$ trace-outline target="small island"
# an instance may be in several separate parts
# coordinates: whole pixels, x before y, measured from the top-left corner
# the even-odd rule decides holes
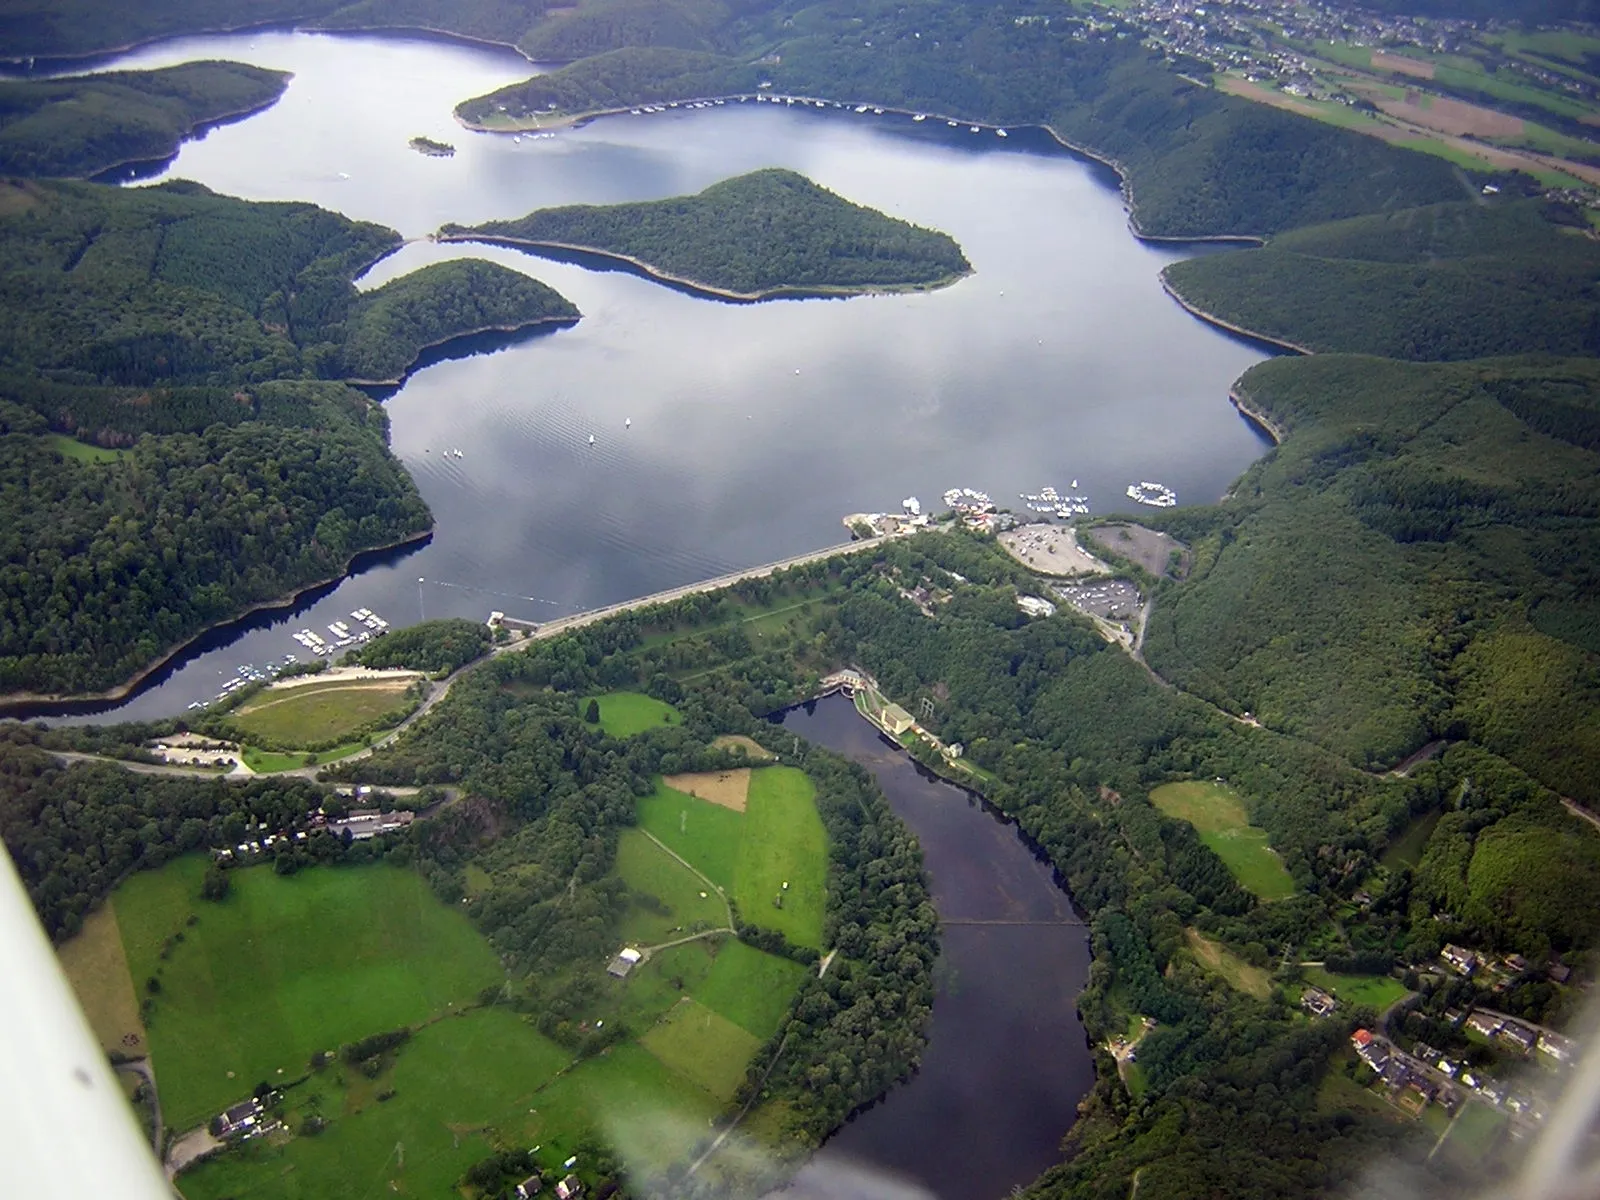
[[[455,147],[451,144],[419,135],[411,138],[408,143],[412,149],[424,155],[434,157],[452,157],[456,152]]]
[[[538,252],[593,254],[617,262],[656,280],[716,298],[747,302],[779,297],[832,296],[945,287],[972,269],[956,242],[946,234],[922,228],[851,202],[790,170],[765,169],[720,182],[693,196],[604,206],[578,205],[538,210],[521,218],[473,226],[445,225],[439,240],[491,242]]]

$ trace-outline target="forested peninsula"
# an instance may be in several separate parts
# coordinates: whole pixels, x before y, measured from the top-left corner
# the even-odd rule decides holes
[[[289,74],[231,62],[197,61],[157,70],[112,72],[57,80],[33,81],[0,81],[0,175],[87,178],[125,164],[165,159],[176,153],[182,141],[208,125],[249,115],[275,103],[288,85]]]
[[[440,232],[440,240],[483,240],[529,248],[592,252],[619,260],[654,278],[729,299],[750,300],[809,294],[846,295],[877,291],[923,289],[948,285],[972,269],[952,238],[852,203],[790,170],[771,168],[722,181],[693,196],[603,206],[579,205],[539,210],[515,220],[493,221],[471,227],[447,225]]]
[[[136,676],[200,630],[343,573],[353,554],[414,539],[432,524],[411,480],[388,451],[384,412],[338,380],[398,380],[424,349],[470,333],[576,319],[577,309],[551,289],[515,271],[473,260],[438,264],[360,294],[351,279],[400,245],[399,234],[300,203],[245,203],[183,181],[127,191],[83,183],[8,182],[0,186],[0,400],[5,440],[6,552],[0,570],[0,693],[33,696],[107,692]]]

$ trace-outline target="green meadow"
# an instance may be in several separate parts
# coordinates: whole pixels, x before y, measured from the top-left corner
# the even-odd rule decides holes
[[[627,738],[659,726],[677,724],[681,721],[681,715],[672,706],[641,693],[621,691],[581,698],[579,702],[579,712],[585,712],[591,699],[598,702],[600,727],[607,734],[616,738]]]
[[[247,736],[290,747],[318,744],[352,733],[380,717],[407,707],[405,693],[412,680],[408,678],[397,680],[332,681],[266,689],[229,714],[230,723],[240,728]]]
[[[629,828],[620,836],[614,870],[636,897],[624,913],[620,931],[623,942],[649,945],[672,940],[697,927],[721,927],[727,925],[727,909],[724,900],[708,888],[705,882],[638,830]],[[654,897],[659,905],[639,899],[643,896]]]
[[[1266,902],[1295,895],[1297,886],[1269,844],[1266,832],[1251,825],[1241,797],[1227,785],[1198,781],[1163,784],[1150,792],[1151,800],[1164,815],[1191,823],[1203,843],[1222,860],[1240,884]]]
[[[141,998],[150,994],[148,980],[158,980],[147,1031],[167,1124],[187,1130],[249,1093],[258,1082],[297,1077],[313,1054],[377,1032],[413,1024],[468,1002],[503,978],[494,953],[463,915],[438,902],[417,873],[389,867],[317,868],[282,877],[265,867],[233,870],[230,894],[218,904],[198,898],[207,860],[200,855],[131,877],[112,898],[133,984]]]
[[[661,785],[639,803],[639,825],[729,893],[737,904],[743,921],[782,932],[793,943],[820,949],[825,902],[826,840],[810,780],[799,769],[773,766],[754,769],[743,814]]]
[[[1307,967],[1302,969],[1306,982],[1330,993],[1347,1006],[1370,1006],[1381,1014],[1392,1005],[1407,995],[1408,991],[1400,981],[1384,975],[1358,975],[1333,973],[1319,967]]]

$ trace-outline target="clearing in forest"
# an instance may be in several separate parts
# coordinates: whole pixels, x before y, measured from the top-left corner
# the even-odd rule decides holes
[[[749,767],[730,770],[680,774],[664,776],[663,783],[670,788],[740,813],[745,812],[752,771]]]
[[[711,741],[712,748],[728,750],[737,755],[742,755],[758,763],[771,762],[776,757],[752,738],[745,735],[733,735],[720,735]]]
[[[591,698],[598,703],[600,728],[613,738],[627,738],[655,727],[680,723],[681,715],[671,705],[641,693],[619,691],[579,699],[579,712],[586,712]]]
[[[1226,784],[1198,781],[1163,784],[1150,792],[1150,799],[1164,815],[1191,823],[1205,845],[1216,853],[1241,885],[1265,902],[1295,895],[1297,886],[1268,842],[1267,832],[1251,825],[1241,797]]]
[[[264,866],[230,871],[231,891],[222,902],[203,901],[198,891],[209,860],[196,854],[129,878],[112,897],[135,992],[154,1001],[147,1023],[149,1049],[160,1081],[164,1120],[176,1129],[188,1129],[249,1094],[258,1082],[297,1078],[313,1053],[420,1021],[470,1002],[504,977],[493,950],[462,914],[437,900],[418,873],[387,866],[312,868],[285,877]]]
[[[1265,969],[1251,965],[1231,952],[1220,942],[1207,938],[1191,927],[1185,930],[1190,949],[1201,966],[1220,977],[1235,989],[1264,1001],[1271,996],[1270,975]]]
[[[265,690],[230,714],[228,720],[246,734],[283,746],[296,747],[324,743],[357,730],[381,716],[404,707],[406,691],[417,677],[409,675],[402,678],[329,682]]]
[[[147,1052],[147,1040],[114,908],[108,902],[87,917],[80,933],[57,949],[61,965],[98,1040],[108,1052],[137,1058]]]

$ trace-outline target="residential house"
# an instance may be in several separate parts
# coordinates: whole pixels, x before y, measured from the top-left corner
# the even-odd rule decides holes
[[[622,978],[627,976],[633,968],[642,958],[642,953],[636,949],[629,947],[619,952],[607,967],[607,973],[615,977]]]
[[[1516,1022],[1508,1021],[1501,1026],[1496,1036],[1505,1044],[1525,1054],[1533,1050],[1540,1037],[1535,1030]]]
[[[542,1190],[543,1185],[542,1178],[536,1173],[521,1181],[515,1188],[515,1195],[521,1200],[530,1200]]]
[[[1485,1038],[1493,1037],[1499,1030],[1502,1023],[1501,1019],[1482,1012],[1475,1011],[1467,1017],[1465,1024],[1468,1031],[1476,1033]]]
[[[1477,955],[1472,951],[1447,943],[1440,954],[1446,964],[1463,976],[1470,976],[1478,964]]]
[[[1572,1040],[1559,1034],[1551,1033],[1542,1033],[1538,1040],[1537,1049],[1558,1062],[1566,1062],[1571,1058],[1576,1048]]]
[[[1307,987],[1302,993],[1300,1004],[1314,1017],[1326,1017],[1332,1014],[1337,1008],[1337,1002],[1334,997],[1317,987]]]
[[[555,1194],[559,1200],[573,1200],[582,1194],[583,1186],[580,1180],[574,1175],[569,1175],[555,1185]]]

